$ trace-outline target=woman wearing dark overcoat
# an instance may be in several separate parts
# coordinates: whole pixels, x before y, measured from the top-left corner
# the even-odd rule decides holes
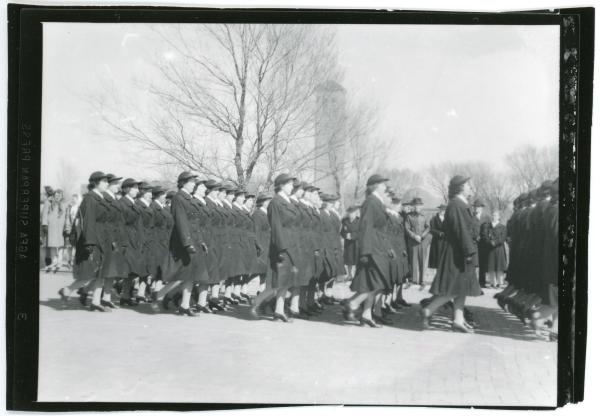
[[[236,220],[236,227],[239,234],[241,259],[241,273],[236,278],[231,296],[235,300],[239,303],[246,303],[248,299],[242,296],[242,286],[247,285],[249,275],[254,267],[257,255],[256,242],[253,231],[253,226],[252,221],[244,205],[246,201],[247,193],[240,189],[235,192],[235,198],[233,202],[233,209]]]
[[[165,295],[179,286],[178,290],[181,290],[181,302],[176,314],[188,316],[196,316],[196,314],[190,307],[191,292],[195,283],[208,282],[206,258],[207,249],[197,217],[198,208],[194,204],[194,198],[192,194],[197,186],[196,181],[197,176],[189,172],[182,172],[178,177],[177,184],[179,191],[173,196],[171,204],[171,213],[173,217],[174,224],[169,243],[169,255],[167,259],[167,263],[164,267],[164,278],[167,284],[157,295],[153,309],[158,310],[157,303],[162,300]]]
[[[122,279],[128,276],[129,270],[125,256],[125,252],[127,244],[127,237],[125,233],[125,226],[121,206],[116,197],[120,189],[121,177],[117,177],[112,174],[108,174],[107,179],[109,184],[107,190],[103,193],[104,201],[108,209],[105,226],[105,246],[109,249],[104,254],[102,270],[101,275],[104,280],[104,284],[101,305],[113,309],[117,307],[111,300],[111,294],[113,285],[115,279]]]
[[[209,291],[210,297],[208,303],[208,307],[213,311],[223,311],[227,308],[219,299],[220,283],[225,280],[224,276],[226,272],[226,264],[229,260],[226,227],[226,213],[223,212],[223,203],[221,202],[220,195],[223,184],[211,179],[206,182],[206,209],[208,216],[207,228],[209,236],[209,242],[208,246],[209,252],[208,270],[209,278]]]
[[[152,267],[154,260],[152,247],[154,236],[154,211],[150,206],[152,199],[152,186],[143,181],[138,187],[140,191],[136,200],[136,204],[140,210],[141,216],[142,243],[141,247],[142,261],[142,273],[139,278],[137,294],[135,299],[139,302],[147,302],[147,290],[153,278],[152,274]]]
[[[472,231],[473,217],[467,200],[473,194],[468,178],[458,175],[451,179],[448,192],[450,201],[446,210],[443,227],[447,243],[443,249],[438,269],[430,289],[434,297],[429,305],[421,310],[423,329],[431,329],[429,321],[433,313],[441,306],[452,300],[454,308],[454,318],[451,329],[472,334],[473,328],[468,325],[464,318],[464,309],[466,296],[479,296],[481,292],[474,265],[476,260],[477,250],[476,242]]]
[[[276,294],[272,286],[272,271],[270,265],[270,257],[269,252],[271,237],[271,230],[268,217],[268,207],[272,197],[266,194],[259,194],[256,200],[256,208],[252,214],[253,224],[258,246],[258,259],[253,274],[258,275],[260,284],[259,290],[250,310],[250,314],[255,319],[259,319],[258,311],[262,309],[262,305]]]
[[[487,264],[480,267],[484,267],[487,275],[487,280],[493,288],[497,288],[504,284],[504,276],[507,266],[506,251],[505,246],[507,231],[506,226],[500,223],[500,211],[494,211],[492,215],[492,222],[487,224],[487,232],[483,233],[481,237],[484,245],[486,246],[487,256]]]
[[[73,238],[76,242],[76,253],[73,274],[76,281],[71,285],[60,290],[59,294],[65,303],[73,291],[80,289],[92,281],[93,298],[89,310],[107,311],[101,304],[101,297],[103,282],[101,271],[104,254],[110,249],[106,245],[105,235],[108,212],[108,207],[104,200],[103,192],[108,188],[107,175],[102,172],[98,171],[90,175],[88,187],[89,192],[84,196],[72,231]]]
[[[393,286],[390,271],[390,262],[396,258],[392,243],[389,239],[387,234],[388,218],[384,203],[387,179],[375,173],[367,180],[367,196],[361,207],[359,230],[358,234],[359,262],[355,276],[350,288],[357,293],[346,303],[345,312],[345,320],[354,323],[366,324],[372,327],[381,327],[372,320],[372,310],[376,293],[383,291],[389,291]],[[363,304],[363,311],[359,322],[353,314]]]
[[[277,292],[276,297],[276,305],[273,318],[285,322],[290,322],[284,312],[284,301],[287,290],[293,287],[298,287],[298,269],[294,263],[302,257],[300,242],[296,230],[299,213],[289,198],[293,188],[293,182],[295,178],[287,174],[279,174],[275,180],[275,195],[268,207],[268,217],[271,230],[270,255],[273,272],[272,285]]]
[[[391,202],[391,209],[388,211],[391,223],[391,239],[393,244],[393,248],[397,255],[392,263],[396,269],[396,274],[393,279],[395,288],[390,300],[391,300],[390,307],[397,308],[411,306],[404,300],[402,291],[404,278],[409,273],[408,250],[406,244],[406,238],[404,230],[404,220],[400,214],[401,206],[401,198],[393,197]]]
[[[166,190],[159,186],[152,187],[152,195],[153,199],[151,206],[154,212],[154,238],[152,243],[153,261],[150,272],[155,277],[152,283],[151,289],[153,294],[159,291],[164,284],[164,272],[163,267],[169,255],[169,244],[174,223],[170,209],[166,207]]]
[[[139,191],[138,186],[142,183],[132,178],[127,178],[121,184],[121,191],[123,195],[118,201],[123,218],[124,224],[123,230],[125,235],[126,245],[124,255],[127,266],[127,276],[123,281],[122,289],[119,303],[122,306],[137,306],[137,303],[131,299],[131,294],[133,286],[133,279],[143,275],[144,273],[144,265],[142,257],[143,231],[141,221],[141,210],[135,201]]]
[[[446,207],[447,206],[443,204],[438,207],[438,213],[431,218],[430,223],[430,232],[432,236],[432,240],[430,246],[428,265],[429,268],[436,269],[438,268],[442,250],[445,243],[445,237],[443,229],[443,224]]]
[[[226,240],[228,253],[226,257],[227,260],[224,265],[226,269],[224,275],[226,278],[224,282],[225,289],[223,299],[226,305],[236,305],[240,302],[232,298],[234,286],[239,280],[239,276],[244,275],[243,252],[243,239],[238,224],[238,218],[233,208],[233,202],[237,190],[233,185],[227,184],[223,188],[221,194],[221,201],[223,205],[222,211],[224,215]]]

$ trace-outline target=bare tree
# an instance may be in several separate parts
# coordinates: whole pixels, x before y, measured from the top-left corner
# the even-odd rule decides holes
[[[559,157],[558,146],[554,146],[540,147],[526,146],[516,150],[506,157],[506,162],[511,172],[510,176],[514,187],[521,193],[530,191],[539,186],[544,180],[553,179],[558,176],[558,161]]]
[[[95,94],[93,102],[104,123],[110,126],[117,137],[130,141],[161,155],[159,164],[171,164],[225,180],[230,180],[245,188],[256,172],[269,184],[275,173],[285,168],[302,170],[316,154],[325,150],[308,147],[313,133],[314,96],[316,87],[335,73],[334,35],[329,29],[303,25],[208,24],[204,25],[179,25],[155,30],[158,36],[171,50],[169,59],[156,59],[157,81],[146,87],[154,99],[148,117],[132,117],[114,90],[107,89],[104,94]]]
[[[407,168],[401,169],[393,168],[380,171],[382,175],[389,179],[389,185],[400,195],[402,195],[411,189],[422,186],[424,181],[423,176],[418,172]]]

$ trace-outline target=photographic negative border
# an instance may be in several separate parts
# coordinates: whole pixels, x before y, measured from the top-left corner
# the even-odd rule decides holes
[[[222,9],[155,7],[53,7],[10,4],[8,8],[9,26],[9,84],[8,129],[7,278],[6,343],[7,351],[7,406],[8,410],[50,411],[115,410],[208,410],[284,406],[271,404],[131,403],[37,403],[39,287],[39,216],[38,212],[40,181],[42,64],[42,22],[155,23],[313,23],[348,24],[560,25],[560,207],[560,312],[558,357],[557,406],[583,400],[587,313],[587,234],[588,230],[594,31],[594,8],[542,10],[525,12],[491,13],[350,10],[272,9]]]

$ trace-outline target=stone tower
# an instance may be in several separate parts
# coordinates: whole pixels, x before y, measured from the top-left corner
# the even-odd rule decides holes
[[[333,81],[327,81],[319,86],[317,90],[317,101],[315,119],[315,145],[316,157],[314,163],[314,182],[323,192],[336,194],[338,190],[339,182],[344,177],[341,168],[341,160],[344,156],[344,152],[340,148],[343,144],[345,139],[344,134],[346,91],[341,85]]]

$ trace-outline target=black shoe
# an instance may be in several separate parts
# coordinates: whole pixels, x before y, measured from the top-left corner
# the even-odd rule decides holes
[[[299,312],[290,311],[288,315],[292,318],[308,320],[310,319],[310,316],[303,311],[304,310],[299,310]]]
[[[138,304],[131,299],[129,299],[121,298],[119,301],[120,306],[125,306],[136,307]]]
[[[283,322],[287,322],[285,323],[293,322],[289,318],[282,314],[276,313],[274,313],[273,316],[273,321],[281,320]]]
[[[81,288],[76,292],[79,294],[79,301],[81,305],[85,307],[87,302],[88,292]]]
[[[319,314],[312,311],[308,309],[302,308],[300,310],[301,315],[302,314],[304,314],[308,316],[309,317],[315,316],[319,315]]]
[[[351,308],[348,303],[347,305],[344,309],[343,315],[346,322],[354,324],[359,324],[360,322],[355,316],[355,310],[351,309]]]
[[[237,294],[233,294],[232,293],[231,298],[239,304],[242,304],[246,302],[246,300],[240,296],[236,295]]]
[[[198,315],[190,309],[188,308],[183,308],[180,306],[179,308],[178,306],[177,313],[179,315],[185,315],[193,317]]]
[[[60,297],[62,302],[66,304],[67,303],[69,298],[64,292],[65,292],[65,288],[61,288],[58,292],[58,293]]]
[[[242,292],[241,297],[246,300],[248,304],[251,304],[252,302],[252,298],[248,295],[244,293],[243,294]]]
[[[168,296],[164,296],[164,297],[161,302],[162,309],[166,311],[169,310],[169,305],[171,301],[171,298]]]
[[[118,307],[111,301],[109,301],[101,300],[101,304],[102,306],[107,307],[113,309],[118,309]]]
[[[234,305],[238,305],[239,303],[238,301],[230,297],[223,296],[223,300],[225,304]]]
[[[89,308],[90,311],[96,311],[105,312],[108,310],[103,306],[92,303]]]
[[[218,311],[225,311],[225,308],[221,305],[219,301],[215,299],[210,299],[212,300],[209,300],[208,304],[211,309]]]
[[[215,311],[211,309],[208,305],[204,305],[204,306],[197,305],[195,309],[197,311],[195,312],[200,312],[210,314],[214,314],[215,312]]]
[[[381,325],[375,322],[371,319],[369,319],[361,317],[359,323],[360,321],[361,326],[367,325],[373,328],[381,328]]]

